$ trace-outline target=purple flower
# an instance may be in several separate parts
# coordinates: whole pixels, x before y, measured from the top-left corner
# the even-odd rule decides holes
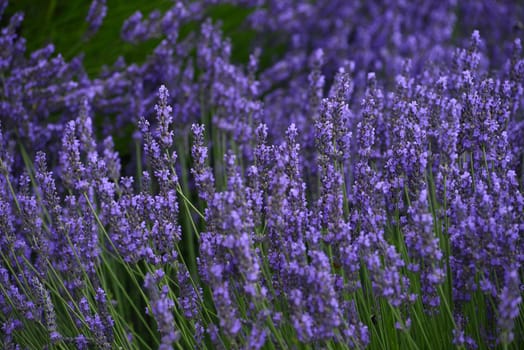
[[[522,302],[522,298],[519,274],[517,269],[509,269],[505,275],[505,279],[504,286],[500,293],[500,300],[498,308],[498,322],[497,322],[500,332],[499,340],[503,344],[507,344],[512,342],[514,338],[513,330],[514,326],[514,320],[519,316],[519,307]]]
[[[167,284],[160,284],[164,273],[162,270],[158,270],[153,274],[147,273],[144,282],[144,286],[147,290],[151,299],[150,303],[151,313],[155,320],[161,337],[159,348],[163,350],[173,349],[173,344],[180,338],[180,333],[176,327],[173,311],[175,304],[169,295],[170,291]],[[149,313],[149,308],[145,310]]]
[[[250,207],[247,203],[245,185],[235,165],[235,158],[232,154],[228,154],[225,159],[227,166],[227,189],[222,192],[215,192],[208,202],[208,206],[205,212],[207,231],[201,234],[200,250],[201,268],[205,270],[202,276],[212,289],[214,302],[217,310],[221,330],[227,335],[234,338],[239,334],[243,323],[250,324],[249,320],[241,319],[235,296],[239,295],[244,297],[247,302],[260,303],[264,300],[265,290],[258,286],[260,279],[260,264],[259,259],[254,249],[254,226],[253,215]]]
[[[194,139],[194,143],[192,147],[192,154],[195,164],[191,171],[195,178],[195,182],[199,195],[202,200],[209,201],[213,198],[215,182],[213,173],[206,163],[208,160],[208,148],[204,143],[204,126],[193,124],[192,129]]]
[[[93,0],[90,6],[88,14],[85,21],[89,24],[88,33],[90,36],[96,33],[102,24],[107,12],[106,0]]]

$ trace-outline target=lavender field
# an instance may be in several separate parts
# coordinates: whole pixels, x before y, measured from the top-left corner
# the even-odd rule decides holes
[[[0,0],[0,349],[524,349],[524,117],[524,2],[513,0],[361,0],[159,0],[146,5],[128,1],[94,0],[78,7],[79,20],[67,20],[66,2],[46,1],[43,23],[28,4]]]

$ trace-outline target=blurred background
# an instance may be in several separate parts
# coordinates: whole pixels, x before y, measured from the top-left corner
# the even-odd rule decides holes
[[[3,26],[13,14],[20,11],[25,14],[20,34],[27,39],[27,53],[32,52],[50,43],[55,44],[55,53],[60,53],[68,61],[77,55],[83,55],[85,68],[91,77],[97,74],[104,65],[112,65],[119,56],[123,56],[127,62],[142,63],[151,51],[157,46],[161,39],[154,39],[138,44],[125,43],[120,36],[122,25],[127,18],[137,11],[141,11],[145,18],[153,10],[165,11],[173,6],[173,1],[165,0],[132,1],[124,0],[107,0],[107,14],[98,32],[88,38],[86,34],[89,24],[85,21],[91,2],[90,0],[77,1],[51,0],[18,0],[10,1],[1,22]],[[251,51],[251,43],[255,35],[254,31],[245,29],[241,26],[246,17],[252,10],[229,5],[214,5],[208,11],[207,16],[220,21],[225,36],[230,37],[233,43],[233,50],[232,55],[233,61],[246,62]],[[194,24],[182,29],[181,35],[199,27]]]

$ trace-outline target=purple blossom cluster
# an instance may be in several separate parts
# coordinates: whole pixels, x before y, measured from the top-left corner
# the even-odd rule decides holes
[[[146,307],[136,310],[163,350],[180,346],[259,349],[267,345],[363,348],[373,343],[379,321],[387,325],[388,314],[399,332],[409,333],[418,309],[427,317],[450,317],[450,343],[471,347],[523,342],[521,308],[524,255],[524,61],[520,39],[514,39],[524,7],[515,2],[423,1],[415,5],[402,1],[230,1],[217,2],[252,8],[243,25],[265,35],[258,46],[267,47],[266,39],[287,45],[285,54],[262,66],[264,51],[254,49],[246,66],[232,62],[232,43],[205,14],[217,1],[177,2],[166,13],[135,14],[123,25],[122,39],[133,43],[160,37],[161,41],[143,65],[119,61],[96,78],[87,77],[79,58],[67,63],[48,46],[25,57],[25,41],[17,33],[23,15],[15,14],[0,34],[0,242],[0,342],[6,349],[32,345],[24,335],[32,332],[47,345],[110,349],[123,342],[119,304],[131,300],[115,273],[124,273],[137,291],[138,304]],[[115,150],[112,136],[126,123],[135,123],[141,150],[133,161],[125,161]],[[87,17],[91,34],[99,28],[107,9],[105,1],[93,1]],[[483,329],[473,335],[467,325],[472,309],[482,299]],[[199,30],[180,37],[182,26],[197,21]],[[494,21],[480,23],[475,15],[492,12]],[[108,118],[100,129],[94,116]],[[468,37],[452,34],[458,28]],[[196,258],[187,249],[196,246]],[[138,169],[134,175],[126,167]]]
[[[143,115],[153,113],[158,86],[164,84],[170,93],[169,102],[173,107],[177,133],[185,135],[192,124],[204,115],[215,120],[215,126],[237,140],[243,147],[261,119],[262,105],[266,113],[263,121],[270,126],[271,136],[281,140],[289,123],[294,123],[301,132],[299,141],[306,146],[314,144],[313,119],[318,98],[310,98],[324,86],[320,81],[313,90],[308,85],[309,68],[315,66],[324,73],[326,81],[332,81],[339,67],[353,66],[355,91],[353,103],[362,97],[366,86],[366,72],[373,71],[382,76],[386,84],[393,84],[398,74],[404,71],[404,60],[410,58],[413,73],[421,73],[424,62],[451,59],[454,44],[464,45],[470,32],[478,28],[485,39],[487,58],[482,64],[504,65],[512,39],[522,33],[523,5],[510,1],[442,1],[437,4],[433,1],[414,4],[402,1],[381,1],[349,3],[338,0],[316,2],[249,0],[201,0],[188,3],[177,0],[166,12],[152,11],[148,16],[136,11],[122,26],[122,40],[134,43],[161,38],[160,42],[143,63],[126,62],[122,57],[95,77],[87,76],[80,56],[67,63],[50,45],[27,55],[24,38],[18,34],[24,14],[14,14],[0,36],[2,52],[0,67],[4,81],[1,90],[0,113],[7,133],[15,127],[18,131],[14,136],[33,151],[45,148],[57,150],[66,122],[75,117],[83,100],[87,99],[94,113],[105,119],[100,131],[105,135],[117,136],[125,125],[134,124]],[[251,10],[242,26],[259,34],[254,42],[248,65],[244,68],[232,63],[231,44],[222,34],[218,25],[205,17],[214,6],[227,4]],[[106,1],[93,0],[87,18],[89,36],[99,28],[107,11]],[[286,53],[259,65],[260,47],[285,45]],[[196,22],[202,29],[182,36],[178,34],[183,27]],[[316,49],[322,49],[323,59],[319,61]],[[248,155],[252,152],[247,148],[244,153]],[[460,29],[462,36],[454,34]]]
[[[89,24],[88,31],[88,35],[92,35],[96,33],[101,26],[105,17],[107,13],[107,9],[106,0],[93,0],[90,6],[88,14],[85,21]]]

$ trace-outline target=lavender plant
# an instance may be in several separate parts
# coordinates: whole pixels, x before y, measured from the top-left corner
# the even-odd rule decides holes
[[[14,15],[1,33],[0,94],[0,344],[5,348],[153,349],[218,348],[359,348],[520,348],[524,342],[522,300],[524,209],[523,79],[524,65],[520,40],[510,37],[523,6],[511,3],[485,3],[496,14],[512,14],[510,20],[478,23],[471,14],[487,10],[469,1],[413,4],[402,2],[309,2],[223,1],[252,9],[243,26],[265,34],[245,65],[232,60],[233,44],[206,14],[215,1],[177,2],[166,12],[136,13],[123,25],[122,36],[128,43],[161,38],[155,50],[143,64],[119,62],[96,77],[87,77],[79,58],[67,63],[48,46],[25,57],[24,39],[17,34],[22,15]],[[113,136],[127,123],[134,123],[138,151],[131,162],[115,151]],[[93,1],[87,18],[90,36],[100,27],[107,8],[105,1]],[[287,50],[268,64],[263,62],[267,42],[277,34]],[[483,37],[471,27],[493,29]],[[199,29],[188,34],[184,29],[194,23]],[[452,35],[458,27],[469,32]],[[508,47],[494,47],[497,40]]]

